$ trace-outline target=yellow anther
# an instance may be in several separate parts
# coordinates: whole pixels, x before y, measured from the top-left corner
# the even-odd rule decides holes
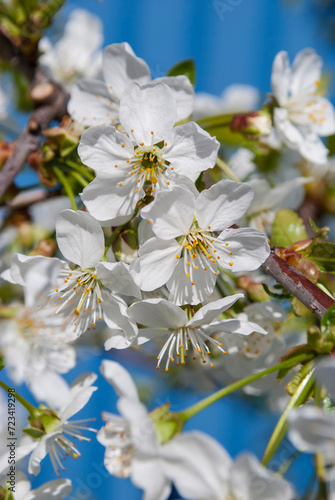
[[[122,146],[123,149],[125,146],[124,142],[121,146]]]
[[[155,132],[151,131],[151,135],[154,135],[154,133]]]
[[[194,282],[192,280],[191,285],[194,285]]]
[[[74,310],[74,313],[77,315],[79,315],[79,311],[76,307]]]
[[[150,220],[147,221],[149,225],[150,223],[151,225],[151,221]]]
[[[132,128],[131,130],[132,134],[134,131]]]
[[[197,270],[198,270],[198,266],[194,266],[194,269]]]
[[[228,244],[230,243],[225,243],[226,246],[230,245]]]
[[[187,273],[186,276],[189,277],[190,277],[190,273]]]
[[[231,262],[230,261],[229,266],[233,266],[233,263]]]
[[[178,255],[177,253],[176,258],[179,259],[180,257],[179,253]]]
[[[119,182],[119,186],[122,187],[123,185],[122,181],[120,184]]]

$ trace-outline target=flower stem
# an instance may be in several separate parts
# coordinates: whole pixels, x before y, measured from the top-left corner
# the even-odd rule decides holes
[[[216,164],[224,173],[228,178],[232,180],[237,182],[241,182],[241,181],[238,176],[235,175],[235,174],[223,160],[218,157],[217,156]]]
[[[127,222],[122,225],[121,225],[114,230],[112,234],[107,241],[105,247],[105,252],[104,256],[106,256],[108,250],[119,235],[126,226],[128,225],[129,221],[127,221]]]
[[[63,186],[66,193],[69,199],[71,204],[71,208],[75,211],[77,211],[77,207],[74,194],[71,186],[66,177],[63,173],[59,167],[54,166],[53,169],[56,175]]]
[[[265,467],[267,465],[273,456],[281,442],[285,436],[288,428],[287,422],[287,418],[291,410],[295,407],[297,407],[304,403],[314,383],[313,376],[313,369],[314,363],[312,362],[305,365],[307,373],[299,385],[280,418],[275,428],[265,451],[262,462]]]
[[[1,381],[0,382],[0,386],[4,391],[9,392],[16,398],[19,402],[31,415],[35,415],[37,408],[30,404],[26,399],[21,396],[15,391],[16,392],[8,391],[11,389],[8,385]]]
[[[265,370],[261,371],[240,380],[224,388],[205,398],[201,401],[181,412],[177,414],[183,423],[184,423],[197,414],[212,404],[226,396],[243,387],[265,376],[285,368],[289,368],[303,362],[308,361],[314,358],[314,354],[302,354],[300,355],[286,360]]]

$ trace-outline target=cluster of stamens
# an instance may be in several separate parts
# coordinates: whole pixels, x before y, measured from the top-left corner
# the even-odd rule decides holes
[[[82,430],[89,431],[97,433],[97,430],[88,426],[88,422],[97,420],[95,418],[66,422],[62,426],[62,434],[56,438],[50,452],[50,458],[54,469],[58,477],[60,470],[65,471],[65,469],[61,462],[71,455],[73,458],[77,458],[81,455],[74,443],[66,435],[70,436],[79,440],[80,441],[91,441],[91,439],[83,435]]]
[[[229,257],[228,262],[229,267],[233,267],[233,263],[231,259],[232,252],[229,249],[229,243],[223,241],[213,236],[213,235],[210,231],[211,227],[209,225],[206,232],[198,227],[196,222],[195,223],[187,235],[184,236],[181,241],[180,253],[176,254],[177,259],[183,258],[185,275],[191,280],[191,284],[194,285],[194,274],[199,268],[206,272],[208,270],[216,276],[218,275],[217,266],[221,257],[218,254],[218,250],[225,253]]]
[[[328,106],[327,102],[320,103],[316,96],[321,93],[318,88],[320,84],[319,82],[315,82],[317,89],[316,91],[312,91],[308,88],[305,92],[301,92],[297,100],[293,97],[290,97],[286,106],[289,113],[290,120],[298,124],[322,124],[326,119],[325,113]]]
[[[134,156],[126,161],[129,165],[129,176],[135,180],[133,182],[135,185],[134,193],[138,193],[142,188],[149,195],[155,193],[155,188],[158,183],[161,188],[166,188],[171,184],[165,174],[167,173],[172,174],[175,168],[169,164],[171,163],[164,158],[164,150],[168,145],[166,142],[162,141],[156,144],[154,142],[154,132],[151,131],[152,140],[150,145],[147,145],[143,142],[139,143],[134,146]],[[119,182],[120,187],[124,186],[123,182]],[[113,167],[118,168],[117,163]],[[125,147],[124,143],[121,147]]]
[[[96,277],[93,270],[88,269],[82,270],[79,266],[68,272],[66,270],[61,271],[59,277],[64,279],[64,284],[60,286],[51,295],[52,298],[57,297],[60,305],[55,312],[55,316],[69,307],[72,308],[75,315],[72,320],[75,331],[79,334],[86,330],[95,329],[97,321],[102,320],[103,311],[102,310],[101,282]]]
[[[163,358],[167,353],[167,358],[165,371],[169,371],[169,364],[175,361],[173,354],[176,353],[177,359],[177,366],[185,364],[188,357],[188,352],[191,348],[193,361],[202,357],[203,364],[209,362],[212,368],[214,365],[210,357],[211,352],[206,342],[209,342],[216,346],[222,353],[227,354],[222,347],[222,343],[211,337],[201,328],[182,327],[176,331],[172,332],[157,357],[157,369],[159,369]]]
[[[102,416],[103,420],[107,421],[105,428],[105,430],[111,442],[106,447],[105,461],[108,462],[108,470],[118,477],[124,478],[129,476],[131,471],[131,464],[135,449],[132,439],[130,427],[128,422],[121,418],[113,416],[113,420],[109,420],[109,414],[103,414]]]

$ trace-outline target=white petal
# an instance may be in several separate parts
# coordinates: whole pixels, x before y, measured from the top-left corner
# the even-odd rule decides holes
[[[56,372],[49,370],[45,370],[42,372],[38,372],[34,375],[29,376],[27,384],[34,396],[39,401],[46,402],[54,408],[61,408],[68,402],[70,395],[70,387],[62,377]]]
[[[68,265],[59,259],[40,256],[35,256],[29,257],[22,254],[13,254],[11,261],[10,273],[7,272],[1,276],[5,279],[8,273],[12,283],[15,283],[25,287],[25,305],[29,307],[36,305],[41,301],[45,300],[48,293],[55,282],[60,268]]]
[[[169,498],[172,488],[171,481],[163,475],[160,462],[156,457],[149,459],[143,459],[133,460],[131,478],[135,486],[144,490],[143,500],[166,500]]]
[[[110,336],[112,337],[105,342],[105,349],[110,349],[111,347],[118,348],[124,348],[129,347],[134,340],[137,334],[137,326],[130,318],[127,311],[127,304],[118,296],[104,289],[102,295],[104,306],[103,316],[106,323],[112,330],[122,330],[124,341],[122,342],[118,334]]]
[[[156,238],[152,238],[145,243],[139,250],[139,258],[134,260],[130,265],[130,271],[133,276],[135,283],[144,291],[151,291],[156,289],[165,284],[171,276],[178,263],[178,259],[176,257],[180,247],[178,243],[174,240],[168,241]]]
[[[170,89],[177,104],[177,122],[184,120],[189,117],[192,113],[194,106],[195,96],[193,87],[190,81],[187,76],[183,75],[179,75],[174,77],[162,77],[155,79],[155,83],[162,82],[169,86]]]
[[[311,178],[301,177],[296,178],[279,184],[272,189],[265,179],[255,179],[249,182],[255,193],[255,197],[248,211],[250,215],[256,212],[263,210],[286,208],[296,209],[301,203],[301,198],[296,192],[294,198],[289,198],[290,193],[305,184],[311,182]],[[287,200],[292,202],[289,204],[284,202]],[[295,202],[299,203],[296,206]]]
[[[72,398],[70,402],[64,408],[61,413],[61,421],[64,422],[80,411],[88,402],[93,393],[97,390],[97,387],[90,385],[93,384],[97,377],[94,373],[84,373],[75,380],[71,386],[71,394]]]
[[[219,443],[209,436],[200,432],[186,432],[178,435],[166,444],[161,447],[160,453],[162,457],[164,474],[174,483],[181,496],[187,498],[226,498],[227,488],[224,484],[228,482],[229,474],[229,469],[231,462],[229,455]]]
[[[229,180],[222,180],[214,185],[210,188],[201,192],[197,200],[196,207],[196,217],[202,229],[207,229],[208,225],[211,231],[218,231],[226,228],[239,221],[248,209],[252,201],[254,194],[251,187],[244,183],[240,183]]]
[[[322,165],[327,162],[328,155],[329,151],[328,150],[320,138],[314,133],[310,133],[304,137],[304,139],[299,145],[299,151],[302,156],[313,163]]]
[[[287,100],[290,82],[290,77],[291,73],[288,56],[287,52],[281,50],[276,56],[273,63],[271,79],[271,83],[274,95],[280,105],[285,105]]]
[[[86,126],[92,126],[111,123],[118,122],[119,104],[112,101],[112,97],[105,84],[99,80],[91,79],[81,79],[71,90],[71,97],[68,106],[69,113],[73,119]]]
[[[217,271],[216,265],[209,261],[208,262],[206,271],[199,266],[198,270],[193,270],[193,274],[189,277],[185,273],[184,257],[177,261],[178,263],[171,277],[167,283],[167,287],[170,293],[169,299],[178,305],[191,304],[199,304],[208,298],[214,290],[216,279],[216,277],[210,269]],[[192,280],[194,284],[192,286]]]
[[[72,210],[68,209],[61,212],[58,216],[56,222],[56,236],[58,245],[60,250],[66,259],[78,265],[83,269],[95,267],[104,255],[104,235],[101,226],[92,216],[85,212],[80,211],[76,212]]]
[[[129,266],[128,266],[122,262],[112,263],[106,262],[102,262],[97,265],[96,272],[97,278],[109,289],[117,292],[127,296],[132,296],[141,299],[141,293],[137,286],[134,282],[132,277],[129,271]]]
[[[121,124],[128,133],[135,137],[138,143],[144,142],[147,145],[160,142],[172,128],[176,122],[177,116],[176,107],[176,103],[168,86],[163,83],[156,84],[152,83],[141,87],[137,83],[132,83],[126,89],[121,98],[119,115]]]
[[[243,293],[238,293],[240,294],[231,295],[207,304],[200,309],[195,313],[193,317],[187,324],[187,326],[198,327],[196,326],[208,325],[220,314],[231,307],[237,300],[244,297]]]
[[[113,387],[118,396],[126,397],[138,401],[138,394],[136,386],[131,376],[127,370],[122,366],[118,363],[110,360],[103,360],[100,366],[100,371],[103,376]]]
[[[212,323],[206,328],[206,332],[210,335],[220,332],[238,334],[247,336],[255,332],[265,335],[268,333],[266,330],[256,323],[245,321],[236,318],[234,319],[230,319],[219,321],[216,323]]]
[[[317,101],[316,105],[311,107],[312,108],[311,113],[316,115],[316,121],[313,125],[313,131],[318,135],[322,137],[327,136],[334,134],[335,130],[335,113],[334,108],[331,102],[327,99],[323,97],[319,96],[315,96],[315,100]]]
[[[125,172],[129,173],[130,169],[126,161],[132,157],[133,153],[133,143],[126,135],[119,132],[113,126],[107,125],[100,125],[102,126],[92,127],[83,132],[78,149],[78,153],[83,163],[96,171],[96,172],[112,178],[118,178],[122,175],[125,176]],[[119,173],[121,169],[122,174]]]
[[[318,81],[319,83],[321,76],[322,60],[313,49],[308,49],[308,48],[299,52],[295,58],[292,65],[292,73],[290,89],[293,96],[299,96],[303,92],[309,90],[311,93],[316,90]]]
[[[168,334],[172,334],[170,330],[166,328],[141,328],[138,330],[138,334],[132,345],[135,346],[141,345],[153,339],[161,338],[163,336]]]
[[[307,405],[291,412],[289,416],[290,427],[288,436],[291,441],[298,450],[312,453],[321,452],[334,461],[335,459],[334,440],[335,426],[335,419],[333,415],[325,412],[320,408]]]
[[[109,89],[120,99],[121,96],[128,84],[134,81],[140,84],[148,83],[151,79],[149,67],[144,60],[136,56],[129,44],[126,42],[109,45],[103,50],[103,69],[104,79]]]
[[[274,121],[275,127],[280,137],[285,143],[289,148],[295,149],[299,149],[299,145],[303,142],[304,138],[303,135],[298,128],[289,121],[288,114],[287,110],[282,108],[274,108]]]
[[[54,446],[56,438],[62,434],[57,431],[43,436],[34,450],[29,460],[28,468],[28,472],[35,475],[35,476],[39,474],[41,468],[40,463],[50,451],[53,446]]]
[[[315,371],[315,377],[320,383],[324,384],[330,394],[333,401],[335,401],[335,363],[334,358],[328,358],[317,365]]]
[[[242,228],[238,229],[233,229],[224,231],[220,234],[219,238],[226,242],[230,242],[228,248],[232,253],[232,255],[228,257],[218,249],[218,254],[221,257],[220,264],[224,268],[234,272],[247,271],[251,271],[259,268],[264,261],[266,260],[270,253],[270,248],[268,244],[266,235],[260,231],[247,228]],[[233,266],[229,266],[228,261],[233,263]]]
[[[165,240],[169,240],[178,236],[187,234],[191,226],[194,216],[196,201],[194,194],[186,189],[176,185],[172,190],[165,190],[158,192],[154,201],[141,210],[141,215],[152,222],[153,230],[158,237]]]
[[[90,214],[105,225],[118,225],[123,223],[130,219],[133,213],[138,200],[142,197],[144,191],[135,192],[136,187],[133,182],[126,182],[121,186],[112,179],[106,179],[97,177],[81,192],[81,197]]]
[[[187,313],[174,304],[164,299],[158,298],[152,298],[154,299],[149,299],[139,302],[133,304],[129,307],[128,312],[131,318],[138,323],[150,327],[167,328],[176,329],[184,326],[187,322]]]
[[[164,138],[168,145],[164,151],[164,158],[169,161],[177,174],[183,175],[195,181],[201,172],[214,167],[216,161],[218,150],[220,146],[219,142],[200,127],[194,121],[189,123],[175,127],[171,133]]]
[[[30,492],[30,494],[22,500],[62,500],[70,494],[72,490],[72,485],[71,480],[67,479],[59,479],[46,482],[41,486],[34,490]]]
[[[288,482],[271,471],[262,466],[254,456],[250,455],[243,455],[234,463],[230,471],[230,476],[231,492],[234,497],[243,500],[292,500],[295,496],[293,489]]]

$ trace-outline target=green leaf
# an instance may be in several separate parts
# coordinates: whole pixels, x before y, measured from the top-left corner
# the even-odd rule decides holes
[[[321,271],[326,272],[335,273],[335,243],[327,242],[322,242],[313,246],[309,255],[308,254],[308,258],[312,261],[318,266]]]
[[[298,241],[304,240],[308,238],[305,228],[302,221],[299,217],[294,211],[287,209],[282,209],[277,212],[274,221],[272,228],[271,243],[272,245],[282,247],[286,247]]]
[[[335,305],[333,305],[327,310],[323,317],[322,316],[321,323],[322,331],[328,331],[331,327],[335,325]]]
[[[196,71],[195,64],[193,59],[187,59],[181,61],[175,65],[167,72],[167,76],[173,76],[186,75],[189,79],[191,83],[194,87],[196,79]]]

